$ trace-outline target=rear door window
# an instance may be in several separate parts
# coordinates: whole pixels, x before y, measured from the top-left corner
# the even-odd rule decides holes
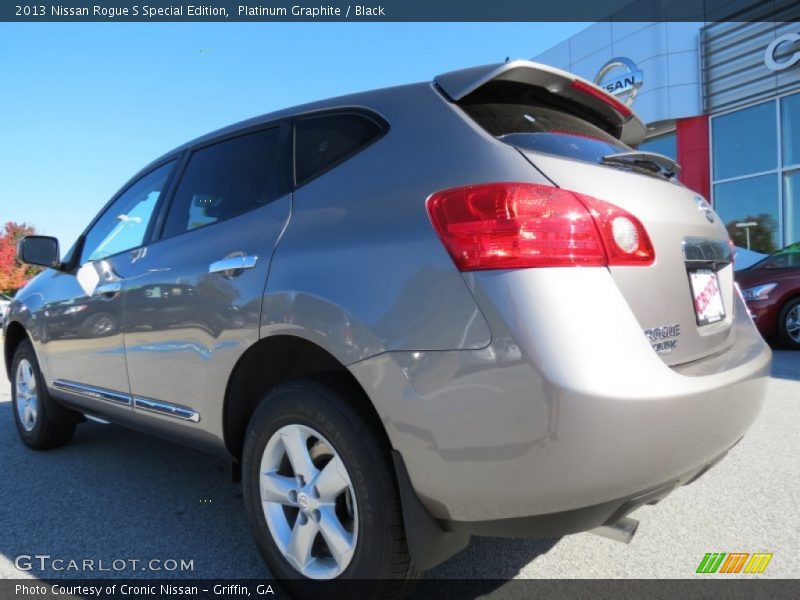
[[[383,135],[385,127],[366,115],[353,113],[341,113],[301,118],[295,121],[295,183],[301,185],[352,156]]]
[[[279,186],[280,127],[274,127],[219,142],[199,149],[193,152],[177,187],[166,220],[162,237],[167,238],[225,220],[264,205],[277,197]]]

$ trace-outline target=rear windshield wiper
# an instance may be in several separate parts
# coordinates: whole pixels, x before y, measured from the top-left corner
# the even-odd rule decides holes
[[[629,151],[602,156],[601,162],[605,164],[609,164],[640,167],[654,172],[663,174],[669,177],[675,177],[680,171],[680,165],[668,157],[660,154],[642,151]]]

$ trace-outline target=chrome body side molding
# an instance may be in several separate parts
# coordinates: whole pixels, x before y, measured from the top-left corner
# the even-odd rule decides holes
[[[107,401],[117,404],[128,405],[132,404],[130,395],[115,391],[66,380],[57,379],[53,382],[53,386],[58,389],[69,392],[76,393],[96,399]]]
[[[139,409],[194,422],[200,422],[200,416],[198,412],[189,408],[164,402],[136,396],[133,399],[134,409]]]
[[[200,421],[200,414],[196,411],[187,407],[137,396],[132,397],[128,394],[66,380],[59,380],[53,381],[53,387],[65,391],[79,394],[96,399],[132,407],[135,409],[147,411],[196,423]]]

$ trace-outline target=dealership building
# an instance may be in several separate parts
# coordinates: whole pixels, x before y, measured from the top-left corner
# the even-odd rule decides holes
[[[736,244],[760,252],[771,252],[800,239],[800,13],[796,4],[791,10],[799,13],[750,22],[616,22],[612,19],[595,24],[537,56],[533,60],[568,70],[599,84],[630,105],[648,126],[648,137],[639,148],[669,155],[682,166],[680,178],[686,185],[710,199]]]

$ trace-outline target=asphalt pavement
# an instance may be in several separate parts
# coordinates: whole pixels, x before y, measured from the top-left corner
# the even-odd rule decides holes
[[[245,517],[239,485],[232,484],[228,465],[220,459],[116,426],[88,423],[81,425],[70,445],[51,452],[32,452],[18,440],[13,420],[9,385],[3,372],[0,383],[0,578],[53,577],[144,577],[269,578],[269,574],[255,548]],[[426,575],[431,578],[692,578],[705,552],[768,552],[774,555],[765,572],[754,577],[800,578],[800,352],[776,351],[768,400],[763,413],[743,441],[722,462],[696,482],[677,491],[656,506],[645,506],[633,515],[642,522],[633,543],[626,545],[587,533],[546,540],[474,539],[468,548]],[[73,571],[68,561],[93,560],[94,571]],[[26,559],[16,557],[50,555],[50,559]]]

